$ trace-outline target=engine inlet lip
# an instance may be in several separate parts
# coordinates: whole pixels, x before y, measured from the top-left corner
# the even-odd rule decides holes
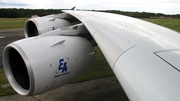
[[[25,22],[24,31],[25,37],[27,38],[40,35],[41,33],[39,28],[40,28],[35,20],[31,19],[30,19]],[[33,34],[32,32],[30,33],[29,33],[28,29],[29,30],[34,30]],[[31,24],[31,28],[29,29],[29,27]],[[32,29],[32,28],[33,28],[34,29]]]
[[[6,76],[9,82],[15,91],[19,93],[21,95],[32,95],[34,91],[34,87],[35,89],[34,84],[35,84],[33,71],[28,58],[27,57],[27,56],[23,50],[16,44],[14,43],[12,43],[10,44],[4,48],[3,55],[3,63]],[[21,56],[26,66],[27,71],[29,76],[29,90],[27,90],[23,88],[18,84],[13,76],[11,68],[8,59],[9,61],[9,54],[12,49],[15,49]]]

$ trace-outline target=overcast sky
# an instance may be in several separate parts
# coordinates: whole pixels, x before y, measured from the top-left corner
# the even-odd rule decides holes
[[[180,14],[180,0],[140,0],[0,0],[0,8],[21,8],[40,9],[69,9],[73,7],[74,6],[76,6],[77,9],[98,10],[117,10],[126,11],[151,12],[156,13],[175,14]]]

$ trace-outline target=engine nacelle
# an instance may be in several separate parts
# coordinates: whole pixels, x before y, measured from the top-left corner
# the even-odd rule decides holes
[[[91,44],[84,38],[73,36],[75,37],[63,36],[49,36],[45,37],[34,37],[20,40],[12,43],[5,47],[3,54],[3,63],[5,68],[4,69],[9,82],[16,92],[17,92],[22,95],[30,95],[42,93],[56,88],[68,83],[92,67],[94,63],[95,57],[95,53]]]
[[[43,17],[32,18],[26,21],[25,26],[24,33],[25,31],[25,37],[28,37],[37,36],[50,31],[60,28],[70,26],[71,24],[67,21],[63,19],[54,18],[52,17],[45,16]]]

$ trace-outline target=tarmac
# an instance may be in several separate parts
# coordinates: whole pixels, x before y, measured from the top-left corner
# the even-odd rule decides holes
[[[129,101],[129,100],[126,95],[118,81],[116,77],[114,76],[110,76],[112,77],[107,77],[93,80],[82,82],[70,84],[67,84],[52,91],[47,92],[42,94],[31,96],[22,96],[18,94],[16,94],[8,96],[0,97],[0,101]],[[23,29],[14,29],[16,30],[12,30],[0,31],[0,67],[2,67],[2,53],[5,46],[10,43],[17,40],[24,38],[23,31]]]
[[[25,38],[23,33],[23,29],[15,29],[11,30],[4,30],[0,31],[0,68],[2,68],[3,67],[2,62],[2,56],[4,47],[10,43],[20,39]]]
[[[65,85],[52,91],[47,92],[39,95],[29,96],[22,96],[18,94],[2,97],[0,97],[0,101],[129,101],[126,95],[120,85],[115,76],[110,76],[112,77],[107,77],[99,79],[92,80],[78,83],[68,84]]]

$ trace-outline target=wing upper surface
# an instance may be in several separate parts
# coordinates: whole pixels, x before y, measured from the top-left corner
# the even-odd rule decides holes
[[[172,61],[178,58],[172,58],[175,56],[170,54],[165,55],[167,51],[180,50],[180,37],[179,33],[163,27],[137,19],[120,15],[105,13],[98,12],[80,11],[64,11],[75,17],[83,23],[89,31],[97,43],[107,60],[125,91],[130,100],[135,101],[179,101],[180,99],[179,94],[180,96],[180,72],[174,68],[172,68],[171,61],[175,67],[180,68],[180,63]],[[160,57],[156,54],[161,51],[164,54],[158,53],[162,55]],[[163,60],[162,56],[163,58],[164,55],[167,61]],[[176,57],[180,57],[180,55],[176,53]],[[170,59],[172,60],[168,60],[168,56]]]

